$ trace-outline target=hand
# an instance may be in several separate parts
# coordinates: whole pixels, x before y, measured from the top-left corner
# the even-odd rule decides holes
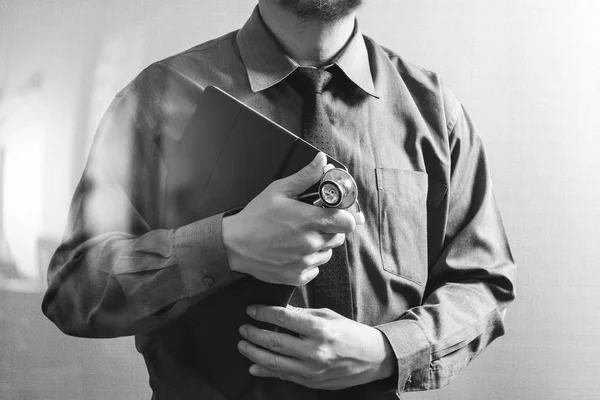
[[[223,239],[231,270],[238,272],[247,273],[265,282],[298,286],[304,285],[318,275],[318,267],[328,262],[332,254],[332,248],[342,245],[345,240],[345,234],[353,232],[356,223],[352,214],[344,210],[317,207],[297,200],[298,196],[320,180],[326,165],[326,156],[320,152],[311,163],[295,174],[283,179],[275,181],[256,197],[239,214],[223,218]]]
[[[240,326],[240,333],[245,340],[239,341],[238,350],[254,363],[250,368],[250,374],[260,377],[274,377],[294,382],[311,388],[333,390],[341,389],[389,377],[395,372],[396,358],[387,339],[379,330],[346,318],[328,309],[305,309],[292,307],[258,306],[250,306],[249,315],[255,319],[277,325],[300,334],[299,338],[287,334],[260,329],[249,325]]]

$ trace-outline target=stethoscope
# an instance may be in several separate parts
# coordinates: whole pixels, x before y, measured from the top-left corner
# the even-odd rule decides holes
[[[303,195],[301,199],[305,199],[311,196],[318,196],[318,198],[311,203],[319,207],[343,209],[349,211],[354,215],[357,225],[361,225],[365,223],[365,218],[358,201],[358,188],[354,179],[346,170],[328,165],[325,170],[320,180],[317,193],[308,193]]]

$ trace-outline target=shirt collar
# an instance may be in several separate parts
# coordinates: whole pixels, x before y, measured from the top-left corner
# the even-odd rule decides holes
[[[281,45],[264,24],[257,7],[256,6],[250,18],[237,34],[237,40],[241,56],[247,71],[250,87],[254,93],[268,88],[280,82],[292,73],[299,65],[287,55]],[[347,77],[365,92],[373,97],[377,97],[369,64],[368,54],[364,40],[356,22],[354,31],[350,40],[334,62],[344,73]]]
[[[357,21],[355,25],[354,31],[350,40],[334,61],[335,64],[344,72],[346,76],[366,93],[374,97],[378,98],[374,85],[373,79],[370,67],[368,54],[364,39],[359,29]]]

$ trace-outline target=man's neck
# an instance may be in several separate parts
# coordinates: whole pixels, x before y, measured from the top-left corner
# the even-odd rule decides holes
[[[288,55],[300,65],[309,66],[321,66],[329,64],[343,48],[353,33],[355,21],[355,12],[337,21],[324,22],[312,20],[304,21],[273,3],[265,1],[259,1],[259,10],[266,25],[279,41]]]

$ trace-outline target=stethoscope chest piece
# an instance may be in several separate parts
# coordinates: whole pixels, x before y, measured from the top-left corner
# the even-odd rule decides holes
[[[351,175],[345,170],[337,168],[333,168],[325,172],[320,182],[318,191],[319,197],[323,204],[327,207],[345,209],[351,207],[357,199],[358,193],[356,183]]]
[[[358,201],[358,190],[357,185],[354,179],[346,170],[338,168],[332,168],[324,172],[319,184],[318,191],[318,198],[313,204],[317,206],[342,209],[349,209],[354,206],[352,213],[355,217],[358,226],[364,224],[364,216],[360,208]]]

